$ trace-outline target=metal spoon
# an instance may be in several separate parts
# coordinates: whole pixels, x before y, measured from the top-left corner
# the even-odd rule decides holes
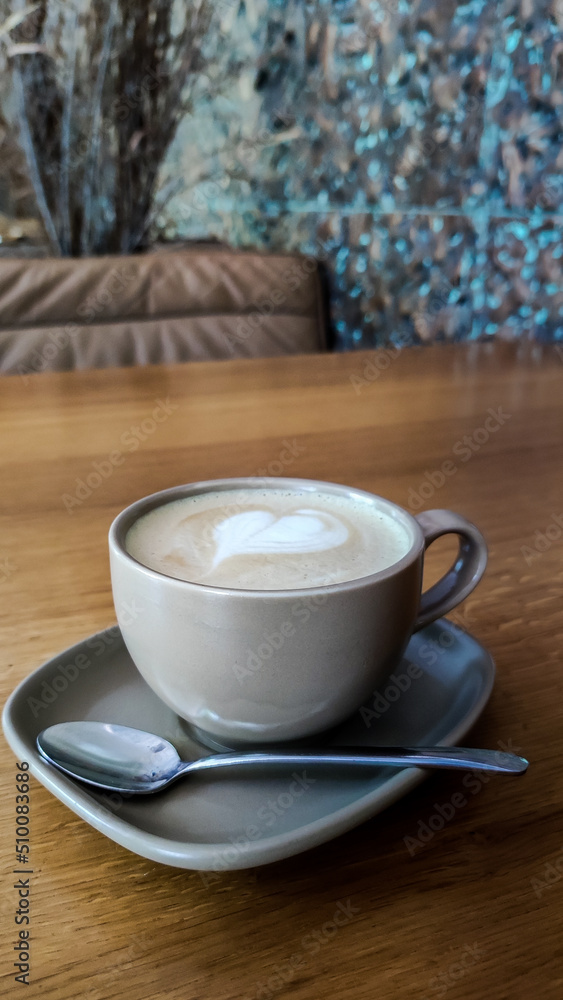
[[[185,774],[231,767],[254,769],[281,765],[293,767],[319,765],[365,768],[411,766],[473,770],[517,774],[525,772],[529,763],[521,757],[500,751],[444,747],[424,748],[374,747],[336,747],[329,749],[254,750],[216,754],[189,762],[182,762],[174,746],[161,737],[133,728],[93,721],[78,721],[58,724],[44,730],[37,738],[37,746],[42,757],[65,773],[100,788],[129,793],[145,794],[159,791]]]

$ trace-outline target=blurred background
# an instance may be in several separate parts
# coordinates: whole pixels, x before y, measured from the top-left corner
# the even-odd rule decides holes
[[[0,256],[85,256],[143,251],[164,243],[218,242],[236,248],[305,253],[325,264],[333,328],[338,349],[497,337],[563,341],[563,0],[475,0],[461,5],[448,0],[42,0],[34,5],[0,0]]]

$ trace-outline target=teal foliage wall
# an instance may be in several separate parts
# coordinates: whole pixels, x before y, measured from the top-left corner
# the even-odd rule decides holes
[[[344,349],[396,342],[404,343],[496,337],[563,340],[563,144],[563,0],[473,0],[461,5],[449,0],[338,0],[294,3],[275,0],[219,0],[220,24],[209,43],[229,51],[229,78],[203,90],[196,114],[182,125],[169,158],[170,177],[184,164],[185,183],[159,216],[160,232],[169,238],[215,237],[235,245],[313,254],[326,262],[337,345]]]

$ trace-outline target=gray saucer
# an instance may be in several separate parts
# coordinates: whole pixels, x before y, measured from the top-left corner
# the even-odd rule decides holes
[[[288,857],[332,839],[383,810],[423,780],[427,772],[414,768],[378,770],[370,776],[331,775],[300,770],[248,778],[241,774],[189,778],[154,796],[127,799],[116,793],[98,793],[50,767],[39,756],[34,743],[39,731],[58,722],[83,719],[105,721],[144,729],[170,739],[184,760],[208,753],[191,738],[177,716],[155,696],[138,673],[125,647],[117,625],[77,644],[40,667],[14,690],[3,711],[3,729],[18,760],[28,760],[31,773],[69,808],[106,836],[139,855],[172,866],[208,871],[248,868]],[[415,635],[389,682],[325,742],[355,745],[454,745],[460,743],[482,712],[492,691],[495,669],[491,655],[467,633],[443,618]]]

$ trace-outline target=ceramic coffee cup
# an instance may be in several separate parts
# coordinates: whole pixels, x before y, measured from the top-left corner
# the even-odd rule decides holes
[[[425,511],[414,516],[386,499],[341,485],[305,480],[275,478],[208,481],[172,488],[137,501],[117,516],[110,529],[109,542],[113,594],[123,638],[137,668],[153,691],[208,742],[235,746],[302,739],[331,728],[358,709],[391,672],[405,650],[411,634],[448,612],[471,593],[485,571],[487,556],[486,543],[477,528],[461,516],[447,510]],[[126,542],[130,528],[153,509],[180,500],[225,492],[241,491],[250,498],[284,492],[301,497],[300,517],[314,518],[311,509],[320,493],[328,503],[360,511],[364,530],[370,531],[369,517],[374,511],[389,535],[402,540],[391,564],[353,579],[282,589],[247,589],[190,582],[148,567],[129,553]],[[452,533],[459,537],[459,553],[449,572],[421,595],[424,551],[437,537]],[[294,515],[281,515],[275,524],[285,523]],[[335,568],[339,558],[337,545],[333,553]]]

